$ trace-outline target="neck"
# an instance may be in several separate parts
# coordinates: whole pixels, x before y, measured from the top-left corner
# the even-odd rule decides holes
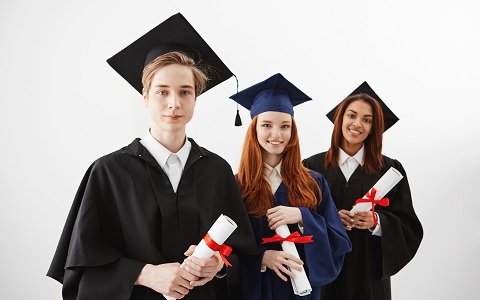
[[[262,156],[263,162],[270,166],[272,168],[276,166],[280,163],[282,156],[283,155],[279,155],[267,153],[262,153]]]
[[[185,131],[181,131],[173,132],[168,131],[156,130],[152,127],[150,131],[154,139],[162,145],[172,153],[176,153],[182,148],[185,143],[186,139],[186,135]]]
[[[344,140],[341,147],[343,151],[349,155],[349,156],[353,156],[360,150],[363,145],[363,143],[355,144],[348,143],[348,142]]]

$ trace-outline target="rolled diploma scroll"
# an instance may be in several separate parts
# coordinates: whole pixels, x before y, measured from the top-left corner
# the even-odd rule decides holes
[[[303,296],[311,294],[312,289],[308,279],[305,271],[302,266],[302,271],[298,271],[294,269],[289,269],[295,276],[295,278],[290,278],[295,295]],[[296,248],[295,243],[286,241],[284,241],[281,245],[284,252],[288,253],[300,258],[298,252]],[[285,238],[290,235],[290,231],[287,225],[281,225],[275,229],[276,233],[283,238]]]
[[[233,232],[237,227],[237,225],[232,219],[225,215],[221,214],[209,230],[208,234],[218,245],[222,245],[225,241]],[[192,255],[199,258],[210,258],[216,252],[209,248],[203,238],[195,249]],[[163,296],[169,300],[174,300],[175,298],[168,296]]]
[[[404,176],[395,168],[391,167],[374,185],[373,187],[376,191],[375,200],[379,200],[383,198]],[[370,211],[372,208],[372,202],[366,202],[364,203],[358,203],[352,208],[350,212],[362,211]],[[369,198],[366,195],[362,198],[367,199]],[[371,192],[371,188],[367,194]]]

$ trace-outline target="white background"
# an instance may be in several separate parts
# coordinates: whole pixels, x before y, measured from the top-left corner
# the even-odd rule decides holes
[[[0,6],[0,216],[0,299],[61,299],[61,284],[45,276],[50,263],[76,190],[85,171],[94,160],[129,143],[136,137],[142,137],[148,128],[148,117],[140,95],[106,64],[105,60],[173,14],[181,12],[239,78],[241,90],[279,72],[314,99],[296,108],[303,158],[328,149],[332,125],[324,115],[365,79],[401,120],[384,134],[384,154],[401,161],[407,172],[417,213],[424,227],[425,237],[414,260],[392,279],[393,299],[474,299],[480,273],[479,199],[478,195],[479,137],[480,21],[476,1],[403,0],[311,1],[128,1],[2,0]],[[246,128],[250,120],[248,111],[241,108],[244,127],[233,127],[236,105],[227,98],[235,92],[236,81],[232,78],[199,97],[194,118],[188,126],[187,133],[201,145],[225,157],[236,171]]]

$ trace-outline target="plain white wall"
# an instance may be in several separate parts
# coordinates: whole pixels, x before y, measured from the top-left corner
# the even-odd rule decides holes
[[[480,250],[478,181],[479,125],[480,21],[476,1],[387,1],[383,0],[331,1],[121,1],[3,0],[0,5],[0,131],[2,143],[0,150],[0,299],[61,299],[61,285],[45,275],[53,255],[75,192],[86,169],[95,159],[127,144],[136,137],[142,137],[148,127],[148,117],[139,94],[108,66],[105,60],[173,14],[181,12],[239,78],[241,90],[279,72],[314,99],[296,108],[303,157],[328,149],[332,126],[324,115],[365,79],[401,120],[384,135],[384,154],[400,160],[407,171],[416,210],[425,230],[424,240],[414,260],[392,279],[394,299],[474,299],[480,266],[478,255]],[[195,117],[186,132],[202,145],[226,158],[236,170],[246,128],[250,120],[248,111],[241,109],[244,127],[233,127],[236,105],[227,98],[235,92],[236,81],[232,78],[198,98]]]

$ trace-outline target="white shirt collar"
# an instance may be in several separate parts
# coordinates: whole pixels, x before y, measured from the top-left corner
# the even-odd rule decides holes
[[[364,166],[363,165],[363,161],[364,145],[362,145],[361,149],[352,157],[351,157],[340,148],[339,163],[339,167],[345,177],[346,180],[349,181],[349,179],[354,172],[358,167],[360,165]]]
[[[281,170],[281,166],[282,162],[281,160],[275,167],[272,167],[266,163],[265,162],[263,163],[265,168],[265,172],[268,172],[269,175],[273,170],[274,169],[276,170],[279,175],[280,175]]]
[[[263,163],[264,167],[264,177],[270,185],[272,189],[272,193],[275,193],[282,181],[281,174],[281,166],[282,162],[281,161],[274,167],[272,167],[265,163],[266,162]]]
[[[362,167],[364,164],[364,145],[362,145],[362,146],[357,153],[353,156],[351,157],[354,158]],[[339,148],[340,152],[339,153],[339,164],[340,166],[344,164],[350,157],[343,149]]]
[[[350,157],[343,149],[339,148],[339,166],[343,165],[349,158]]]
[[[172,153],[167,149],[156,140],[154,138],[151,134],[149,130],[148,130],[143,139],[140,141],[142,144],[150,153],[153,156],[163,170],[167,160]],[[185,143],[182,147],[177,153],[173,153],[177,155],[180,160],[183,169],[186,164],[191,148],[191,143],[187,138]]]

